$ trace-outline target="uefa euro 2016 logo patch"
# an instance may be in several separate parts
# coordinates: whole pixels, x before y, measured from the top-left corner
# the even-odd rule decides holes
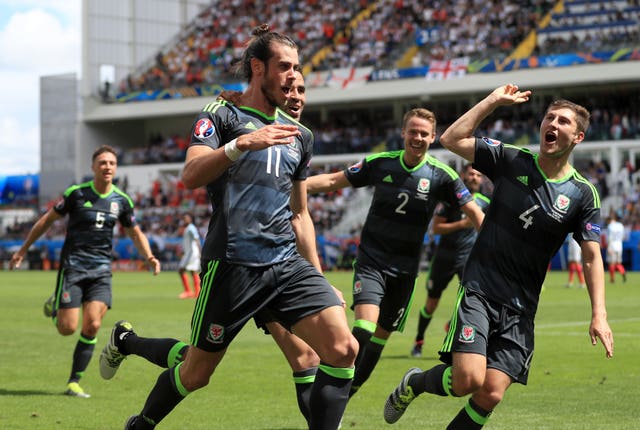
[[[361,161],[349,167],[348,170],[351,172],[356,173],[360,171],[362,167],[362,163]]]
[[[482,137],[482,139],[487,145],[492,146],[499,146],[501,143],[502,142],[498,140],[485,137]]]
[[[460,330],[459,341],[463,343],[473,343],[475,340],[475,336],[476,332],[474,327],[468,325],[464,325]]]
[[[194,128],[194,137],[200,139],[204,139],[209,137],[214,133],[215,128],[211,120],[207,118],[200,118],[197,122]]]
[[[593,231],[599,234],[601,233],[601,229],[600,225],[591,223],[587,223],[585,227],[587,231]]]

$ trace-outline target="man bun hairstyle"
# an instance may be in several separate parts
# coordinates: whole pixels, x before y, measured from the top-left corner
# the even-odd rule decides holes
[[[298,50],[297,44],[288,36],[270,30],[269,24],[261,24],[253,29],[251,33],[252,37],[248,42],[238,67],[246,80],[250,83],[252,76],[251,59],[255,58],[266,64],[273,55],[271,48],[271,43],[279,43],[293,48]]]

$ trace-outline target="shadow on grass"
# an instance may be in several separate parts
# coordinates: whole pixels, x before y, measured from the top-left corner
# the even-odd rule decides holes
[[[0,388],[0,396],[29,396],[40,395],[47,396],[54,395],[56,396],[64,394],[60,391],[56,391],[52,392],[53,391],[37,390],[9,390]]]

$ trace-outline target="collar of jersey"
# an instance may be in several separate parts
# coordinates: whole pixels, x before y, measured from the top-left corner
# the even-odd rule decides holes
[[[428,161],[429,156],[430,155],[425,153],[425,155],[421,161],[415,166],[411,168],[410,168],[405,164],[404,159],[405,150],[401,150],[399,159],[400,159],[401,166],[407,171],[409,172],[413,172],[419,169]]]
[[[246,106],[239,106],[238,108],[244,111],[247,111],[259,116],[271,122],[275,120],[278,116],[278,111],[276,108],[275,112],[275,116],[269,116],[267,115],[263,112],[254,108],[253,108]]]
[[[539,164],[539,154],[535,153],[537,154],[533,154],[533,156],[536,168],[547,182],[552,182],[557,183],[564,182],[568,180],[573,176],[575,172],[575,168],[572,166],[570,166],[571,168],[569,172],[564,177],[557,179],[549,179],[541,168]]]

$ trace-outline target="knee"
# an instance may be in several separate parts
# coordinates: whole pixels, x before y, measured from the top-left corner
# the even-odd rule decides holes
[[[452,382],[452,390],[456,396],[463,396],[478,391],[482,387],[483,383],[483,376],[479,374],[475,373],[470,373],[468,374],[457,374],[453,377]]]
[[[180,372],[180,382],[187,391],[192,392],[208,385],[212,374],[201,372]]]
[[[78,326],[78,322],[71,319],[65,318],[59,318],[56,322],[56,328],[62,336],[70,336],[75,333]]]
[[[332,366],[345,368],[354,366],[356,355],[357,357],[359,345],[354,336],[348,333],[348,336],[344,336],[341,340],[335,342],[332,349],[328,352],[327,357],[323,357],[323,360]]]
[[[95,337],[101,327],[101,320],[97,319],[93,319],[83,326],[83,333],[89,336]]]
[[[486,410],[490,411],[496,408],[496,406],[502,401],[504,394],[504,390],[494,389],[485,386],[480,390],[473,396],[474,401],[481,407]]]
[[[63,336],[69,336],[74,334],[76,329],[75,326],[71,326],[71,325],[58,322],[57,326],[56,327],[59,334]]]
[[[316,352],[312,348],[308,348],[300,353],[299,353],[292,364],[292,370],[296,371],[300,371],[319,366],[320,359]]]

